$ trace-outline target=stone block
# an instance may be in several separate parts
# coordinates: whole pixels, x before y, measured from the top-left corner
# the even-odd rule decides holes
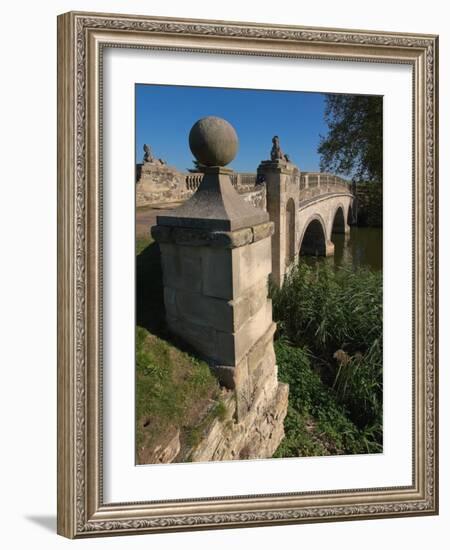
[[[241,295],[248,289],[263,280],[266,280],[272,269],[271,250],[271,242],[270,238],[266,238],[246,246],[238,248],[232,250],[233,260],[233,298],[235,299]]]
[[[170,331],[177,335],[194,348],[199,354],[208,358],[214,358],[217,347],[216,340],[216,332],[213,328],[202,325],[196,325],[196,324],[167,316],[167,323]]]
[[[156,242],[161,243],[170,243],[172,240],[172,229],[169,227],[155,225],[152,226],[150,231],[153,238]]]
[[[231,302],[233,309],[233,318],[234,316],[233,331],[237,330],[262,307],[267,299],[267,279],[263,279],[249,289],[239,297]]]
[[[272,305],[270,300],[266,300],[262,307],[234,334],[235,362],[239,362],[266,332],[272,323]],[[221,342],[220,338],[218,340],[218,346]]]
[[[174,319],[178,319],[178,313],[176,305],[176,290],[170,287],[166,286],[164,289],[164,303],[165,307],[166,315]]]
[[[262,397],[263,403],[270,399],[271,399],[276,390],[278,385],[277,372],[277,366],[275,360],[275,353],[263,357],[258,366],[250,376],[250,384],[252,388],[252,399],[257,403]]]
[[[178,288],[182,283],[182,277],[180,257],[178,248],[175,245],[161,242],[160,244],[161,262],[164,286],[168,286],[172,288]]]
[[[227,232],[219,232],[219,231],[211,233],[211,239],[210,241],[212,246],[231,248],[234,248],[246,245],[251,243],[253,239],[253,234],[251,228],[245,228],[239,230]]]
[[[236,400],[236,411],[237,421],[241,422],[248,413],[251,407],[252,400],[251,399],[251,389],[248,371],[247,359],[245,358],[237,364],[234,370],[234,377]]]
[[[172,237],[176,244],[184,246],[208,246],[210,243],[210,234],[207,230],[198,229],[182,228],[174,227],[172,230]]]
[[[248,352],[268,329],[272,323],[272,315],[271,300],[266,300],[262,307],[251,317],[234,333],[230,332],[216,331],[216,346],[214,353],[211,357],[220,364],[227,365],[235,365],[241,361]]]
[[[257,225],[252,228],[253,232],[253,241],[255,242],[263,239],[267,237],[271,237],[274,233],[274,229],[275,227],[273,222],[268,222],[266,223]]]
[[[275,357],[273,345],[273,336],[276,329],[276,324],[272,322],[265,333],[261,337],[254,345],[250,350],[248,355],[249,369],[249,373],[253,375],[260,363],[266,355],[272,356],[274,365],[275,363]]]
[[[201,275],[202,281],[202,290],[204,295],[229,300],[233,299],[233,284],[232,255],[235,251],[240,249],[232,249],[210,247],[204,251],[202,259],[202,271]]]
[[[226,331],[233,332],[234,327],[233,318],[233,308],[230,303],[225,300],[205,296],[197,292],[193,292],[181,290],[177,290],[174,297],[175,305],[175,309],[178,313],[178,317],[186,321],[194,323],[198,325],[205,325],[220,331]]]

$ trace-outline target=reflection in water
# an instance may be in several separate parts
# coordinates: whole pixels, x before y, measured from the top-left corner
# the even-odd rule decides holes
[[[353,227],[352,225],[350,235],[338,234],[333,234],[332,239],[335,246],[334,256],[326,258],[315,258],[305,256],[301,258],[309,264],[314,264],[317,260],[328,263],[333,266],[338,267],[366,267],[376,271],[382,270],[382,266],[383,236],[381,228],[367,227]]]

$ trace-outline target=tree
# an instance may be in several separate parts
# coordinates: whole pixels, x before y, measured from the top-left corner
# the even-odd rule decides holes
[[[320,169],[350,176],[359,181],[370,181],[381,184],[382,180],[382,96],[335,94],[326,94],[325,119],[328,126],[328,133],[327,137],[321,136],[318,152],[321,156]]]

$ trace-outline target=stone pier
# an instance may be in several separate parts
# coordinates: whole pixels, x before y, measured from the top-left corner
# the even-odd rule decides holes
[[[300,177],[300,172],[294,164],[281,158],[266,161],[262,161],[258,168],[258,176],[266,182],[266,195],[267,209],[270,218],[274,223],[274,234],[272,238],[272,264],[271,279],[278,286],[282,286],[285,275],[291,265],[295,265],[298,261],[298,236],[296,231],[299,206],[299,185],[294,176]]]
[[[287,410],[288,386],[278,382],[273,340],[275,325],[272,319],[272,306],[268,296],[267,281],[272,269],[271,241],[274,228],[268,213],[245,202],[233,188],[230,177],[233,172],[225,167],[237,153],[238,141],[235,131],[226,121],[212,116],[196,122],[191,131],[189,141],[192,152],[199,162],[205,166],[203,180],[197,192],[182,206],[163,216],[158,216],[157,225],[152,228],[152,235],[160,244],[163,271],[165,308],[169,329],[191,345],[201,357],[207,360],[223,386],[232,390],[233,398],[226,401],[232,421],[222,425],[218,420],[192,455],[192,460],[218,460],[240,458],[262,458],[272,456],[284,436],[283,423]]]

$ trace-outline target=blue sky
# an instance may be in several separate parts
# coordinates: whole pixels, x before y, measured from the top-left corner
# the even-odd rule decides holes
[[[136,162],[142,162],[144,142],[150,144],[154,156],[183,171],[193,167],[193,157],[188,144],[188,135],[193,124],[200,118],[211,115],[226,119],[235,127],[239,138],[239,150],[235,159],[229,166],[237,171],[255,171],[260,161],[270,158],[271,141],[274,134],[279,136],[282,150],[304,171],[319,171],[319,158],[317,151],[320,135],[327,135],[327,126],[323,119],[325,95],[317,93],[253,90],[136,84]]]

